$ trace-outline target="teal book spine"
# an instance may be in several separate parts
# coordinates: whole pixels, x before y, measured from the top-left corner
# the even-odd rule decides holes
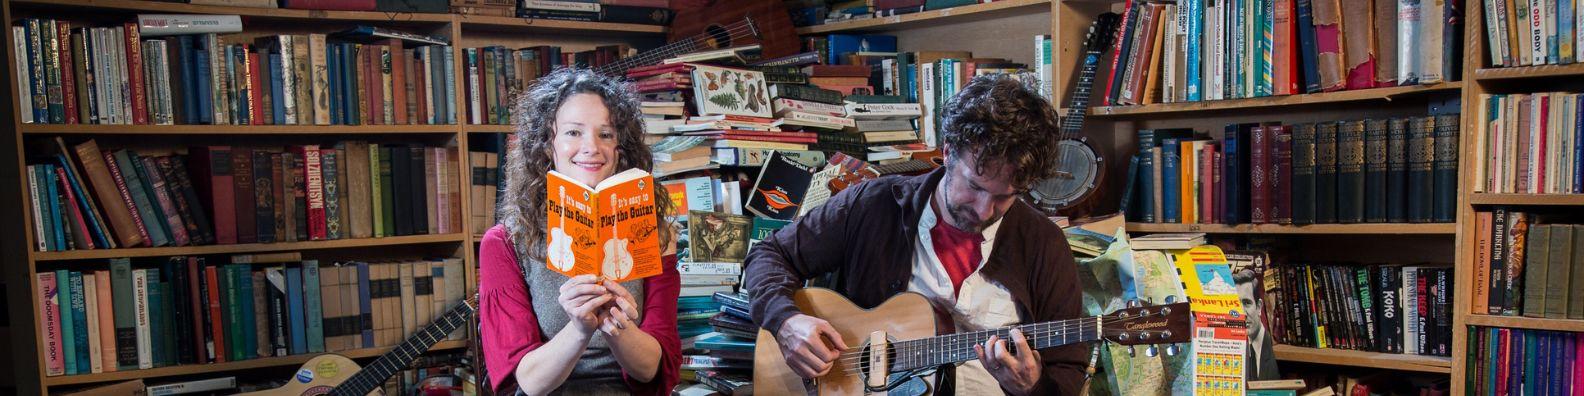
[[[242,360],[243,335],[239,305],[240,296],[234,273],[236,265],[221,266],[217,279],[224,291],[222,305],[222,315],[225,321],[225,338],[227,361],[233,361]]]
[[[244,359],[253,359],[258,357],[257,321],[255,315],[259,307],[255,306],[253,297],[254,293],[251,268],[247,265],[237,265],[235,272],[236,280],[234,281],[240,293],[239,302],[241,306],[241,327],[240,336],[243,346],[241,354]]]
[[[119,370],[136,369],[138,362],[136,344],[136,323],[132,277],[132,272],[130,268],[130,259],[124,258],[110,259],[111,286],[116,350],[116,365]]]
[[[154,368],[168,365],[169,354],[167,348],[171,341],[165,336],[165,331],[169,331],[169,323],[163,318],[167,296],[166,291],[162,286],[160,269],[146,269],[148,296],[148,305],[150,344],[150,355]]]
[[[77,373],[82,374],[91,373],[90,344],[88,337],[86,304],[84,287],[82,279],[82,272],[70,272],[71,293],[70,300],[74,332],[73,337],[75,347]]]
[[[289,326],[289,347],[291,354],[301,354],[307,352],[306,341],[303,318],[303,304],[302,269],[298,266],[288,266],[285,271],[286,275],[288,309],[287,313]]]
[[[308,352],[313,353],[324,352],[323,326],[318,263],[316,260],[304,260],[302,264],[302,283],[304,314],[304,326]]]
[[[55,270],[56,275],[58,295],[58,301],[65,303],[68,309],[63,309],[61,319],[61,330],[65,371],[67,376],[81,373],[78,368],[77,353],[75,310],[74,306],[80,305],[82,301],[74,298],[76,293],[72,291],[71,274],[65,270]],[[73,312],[69,316],[64,313],[69,311]]]

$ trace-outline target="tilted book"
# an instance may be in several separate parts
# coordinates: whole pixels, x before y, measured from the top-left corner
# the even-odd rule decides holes
[[[547,267],[568,276],[590,274],[620,282],[661,274],[658,219],[655,215],[654,177],[642,169],[630,169],[607,178],[595,186],[589,186],[552,169],[547,176],[547,225],[550,229],[547,242]]]

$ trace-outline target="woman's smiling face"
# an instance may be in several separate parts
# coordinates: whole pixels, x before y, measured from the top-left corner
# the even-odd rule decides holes
[[[615,173],[615,169],[619,160],[618,144],[615,130],[610,124],[609,112],[599,95],[588,93],[580,93],[568,98],[557,111],[555,117],[555,133],[552,139],[552,156],[555,162],[555,170],[589,186],[594,186]]]

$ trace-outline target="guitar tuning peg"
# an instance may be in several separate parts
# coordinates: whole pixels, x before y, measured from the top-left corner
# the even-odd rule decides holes
[[[1136,351],[1135,347],[1130,345],[1127,350],[1128,352],[1129,357],[1136,357]]]
[[[1152,345],[1145,348],[1145,357],[1156,357],[1159,353],[1158,347]]]
[[[1151,297],[1142,297],[1141,300],[1142,301],[1144,305],[1154,305],[1153,300]]]
[[[1175,356],[1181,353],[1181,349],[1178,344],[1170,344],[1166,346],[1164,351],[1167,356]]]
[[[1141,301],[1137,300],[1128,300],[1126,304],[1126,307],[1131,309],[1132,308],[1138,308],[1142,306],[1142,305]]]
[[[1168,304],[1175,304],[1177,301],[1177,296],[1173,295],[1169,295],[1165,297],[1165,302]]]

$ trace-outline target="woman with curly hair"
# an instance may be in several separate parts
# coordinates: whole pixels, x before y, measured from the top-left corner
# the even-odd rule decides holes
[[[652,170],[652,154],[644,142],[638,100],[622,83],[585,69],[566,68],[541,78],[517,99],[513,109],[516,143],[509,151],[504,171],[507,182],[498,210],[500,222],[485,233],[479,249],[480,340],[490,384],[499,394],[667,394],[677,381],[680,361],[676,306],[680,287],[673,234],[662,232],[659,239],[665,252],[661,275],[620,283],[585,275],[570,278],[546,267],[546,176],[553,169],[590,186],[629,168]],[[662,187],[655,186],[656,215],[662,225],[673,208]]]

